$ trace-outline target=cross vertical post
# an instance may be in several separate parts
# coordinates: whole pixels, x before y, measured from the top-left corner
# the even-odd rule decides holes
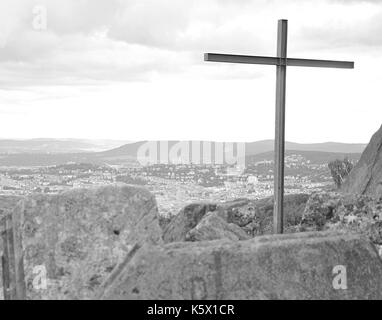
[[[273,222],[274,233],[283,233],[283,210],[284,188],[284,168],[285,146],[285,107],[286,87],[287,35],[287,20],[278,20],[278,27],[277,50],[277,56],[279,59],[279,63],[276,68],[276,104],[275,127],[275,139],[274,172],[274,213]]]

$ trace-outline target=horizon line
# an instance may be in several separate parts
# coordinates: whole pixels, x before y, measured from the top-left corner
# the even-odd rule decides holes
[[[267,142],[274,141],[274,139],[264,139],[248,141],[229,141],[211,140],[189,139],[147,139],[135,140],[116,138],[72,138],[68,137],[64,138],[51,138],[47,137],[27,138],[4,138],[0,137],[0,141],[12,140],[15,141],[22,141],[45,140],[68,141],[73,140],[82,141],[86,140],[91,141],[117,141],[124,142],[127,144],[149,141],[189,141],[210,142],[233,143],[246,143]],[[306,144],[324,144],[328,143],[347,144],[358,144],[367,145],[369,142],[352,142],[332,141],[310,142],[300,142],[285,140],[285,143]]]

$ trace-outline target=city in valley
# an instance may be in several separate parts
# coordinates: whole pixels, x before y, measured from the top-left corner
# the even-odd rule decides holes
[[[69,189],[105,185],[116,183],[123,183],[143,186],[152,192],[156,197],[161,215],[168,217],[178,213],[180,209],[191,202],[206,201],[221,202],[240,198],[259,199],[273,195],[273,152],[267,152],[256,156],[247,157],[244,170],[238,173],[227,165],[157,164],[144,166],[132,161],[108,164],[104,163],[93,163],[69,161],[63,164],[18,166],[4,165],[0,166],[0,194],[7,195],[25,195],[33,193],[55,194]],[[309,193],[334,185],[328,166],[328,162],[336,158],[341,158],[341,154],[321,152],[287,151],[285,159],[285,193]],[[353,154],[353,161],[357,160],[358,154]]]

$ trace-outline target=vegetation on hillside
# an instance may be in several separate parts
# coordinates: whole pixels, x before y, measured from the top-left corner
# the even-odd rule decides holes
[[[337,188],[340,188],[345,179],[349,174],[353,168],[353,164],[348,158],[344,158],[346,159],[340,160],[338,159],[329,163],[328,166],[332,177]]]

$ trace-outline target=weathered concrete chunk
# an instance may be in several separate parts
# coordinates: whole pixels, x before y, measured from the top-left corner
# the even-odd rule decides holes
[[[23,222],[22,230],[25,255],[25,268],[28,299],[84,299],[91,298],[96,290],[117,264],[121,262],[135,243],[149,243],[154,244],[161,243],[161,232],[158,222],[156,200],[150,192],[142,188],[123,185],[116,185],[90,189],[76,189],[56,195],[33,195],[20,202],[15,209],[15,213],[21,214]],[[47,284],[43,281],[47,277]]]
[[[137,252],[113,279],[103,292],[101,299],[382,299],[382,263],[373,245],[359,235],[339,233],[315,232],[282,235],[278,236],[263,236],[245,241],[232,241],[222,240],[199,242],[182,242],[156,246],[145,246]]]
[[[377,198],[382,196],[382,126],[372,137],[356,166],[354,167],[345,181],[341,189],[344,193],[363,194],[370,195]]]

